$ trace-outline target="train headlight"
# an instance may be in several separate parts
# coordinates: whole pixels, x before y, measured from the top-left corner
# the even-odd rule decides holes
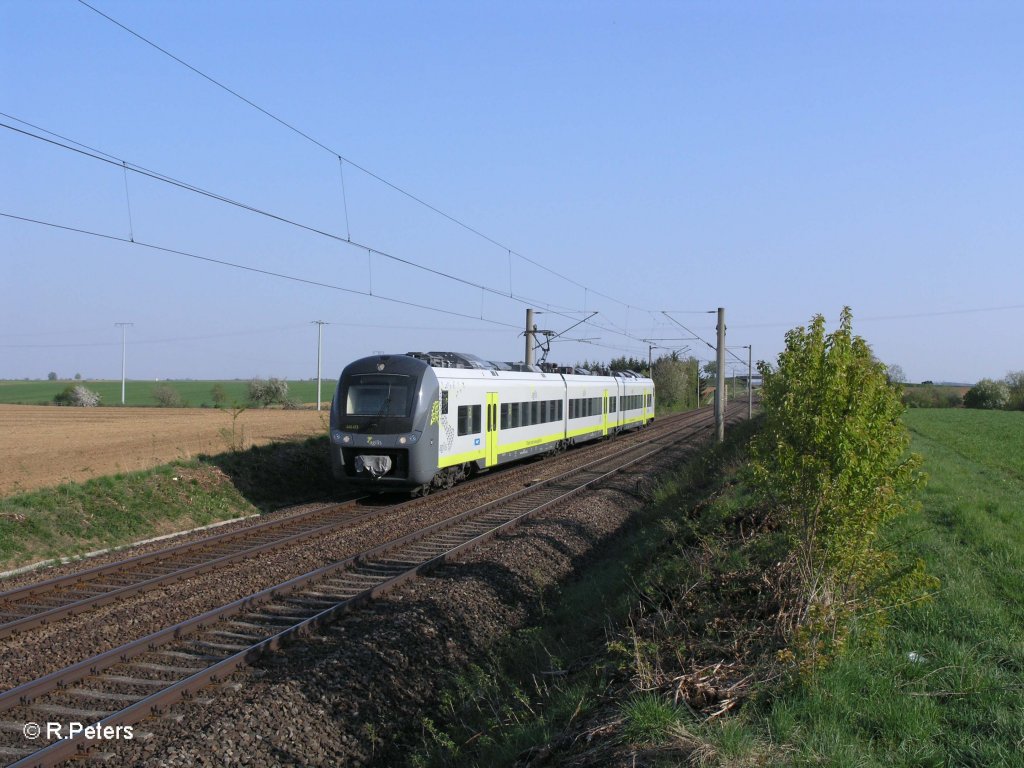
[[[402,445],[411,444],[415,444],[419,437],[415,434],[401,436],[398,441]]]
[[[406,436],[401,436],[398,442],[403,445],[410,441],[408,439]]]

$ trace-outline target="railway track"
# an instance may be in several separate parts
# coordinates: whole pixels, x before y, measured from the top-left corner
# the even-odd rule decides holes
[[[31,630],[140,593],[159,588],[311,539],[365,523],[383,513],[380,506],[366,512],[362,506],[367,498],[362,496],[323,508],[282,517],[238,530],[227,532],[24,586],[0,593],[0,639]],[[392,505],[388,508],[405,510],[429,503],[420,498]],[[676,418],[687,418],[684,414],[659,424],[657,429],[670,428]],[[496,477],[490,473],[484,477]]]
[[[83,738],[52,741],[37,751],[30,750],[20,731],[24,723],[59,719],[91,723],[103,728],[129,725],[159,712],[285,643],[289,638],[309,632],[348,611],[436,567],[625,468],[710,429],[714,416],[706,412],[688,415],[645,439],[570,471],[460,513],[448,519],[289,580],[0,694],[0,755],[17,766],[52,765],[77,754],[89,743]]]

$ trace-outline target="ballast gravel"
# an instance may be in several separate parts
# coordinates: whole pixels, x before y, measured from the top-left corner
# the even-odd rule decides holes
[[[219,688],[202,693],[200,700],[174,706],[171,717],[152,718],[136,725],[137,739],[105,744],[102,751],[113,764],[150,766],[389,766],[405,764],[409,752],[422,742],[422,719],[438,711],[437,696],[455,673],[482,658],[498,640],[538,619],[543,591],[583,570],[596,549],[610,542],[640,506],[653,474],[693,448],[679,448],[609,479],[599,489],[580,495],[423,578],[352,614],[314,636],[267,657],[252,668],[237,672]]]

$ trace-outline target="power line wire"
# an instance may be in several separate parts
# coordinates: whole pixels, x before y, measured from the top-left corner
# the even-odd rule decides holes
[[[260,112],[284,127],[329,153],[336,158],[345,162],[395,191],[497,247],[571,284],[628,308],[644,311],[649,311],[627,303],[578,282],[520,253],[461,220],[355,162],[251,100],[162,47],[84,0],[78,0],[79,3],[141,41],[177,62],[199,76]]]
[[[246,265],[196,254],[159,245],[112,235],[31,218],[0,211],[0,216],[19,221],[150,249],[165,253],[182,256],[205,262],[304,284],[368,297],[415,308],[427,310],[462,318],[482,321],[518,330],[520,326],[504,322],[425,305],[379,294],[371,294],[364,291]]]
[[[36,134],[0,121],[0,127],[22,135],[90,158],[140,175],[247,211],[305,231],[364,251],[370,255],[379,255],[395,262],[504,298],[508,298],[528,306],[539,306],[551,312],[574,311],[531,298],[512,294],[483,285],[381,250],[360,242],[288,218],[284,216],[203,188],[193,184],[127,161],[100,150],[22,120],[0,111],[0,116],[17,121],[60,139],[60,141]]]

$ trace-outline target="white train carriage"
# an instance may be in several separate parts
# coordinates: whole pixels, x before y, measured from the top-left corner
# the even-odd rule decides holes
[[[470,473],[642,426],[654,418],[654,382],[630,372],[607,376],[570,373],[512,370],[508,364],[493,364],[467,354],[430,352],[363,358],[346,367],[339,380],[331,411],[331,460],[335,477],[376,490],[410,490],[424,492],[435,487],[449,487]]]
[[[607,436],[609,432],[608,407],[609,398],[617,393],[616,380],[612,377],[571,374],[565,374],[567,423],[566,430],[566,439],[571,445]],[[613,432],[615,425],[610,425]]]
[[[615,413],[615,422],[619,430],[634,429],[645,425],[654,419],[654,385],[652,380],[641,376],[633,372],[618,372],[615,377],[618,383],[618,401]]]
[[[440,390],[438,464],[439,469],[474,464],[479,468],[486,468],[559,448],[565,438],[564,415],[565,384],[559,374],[493,370],[446,369],[434,369]]]

